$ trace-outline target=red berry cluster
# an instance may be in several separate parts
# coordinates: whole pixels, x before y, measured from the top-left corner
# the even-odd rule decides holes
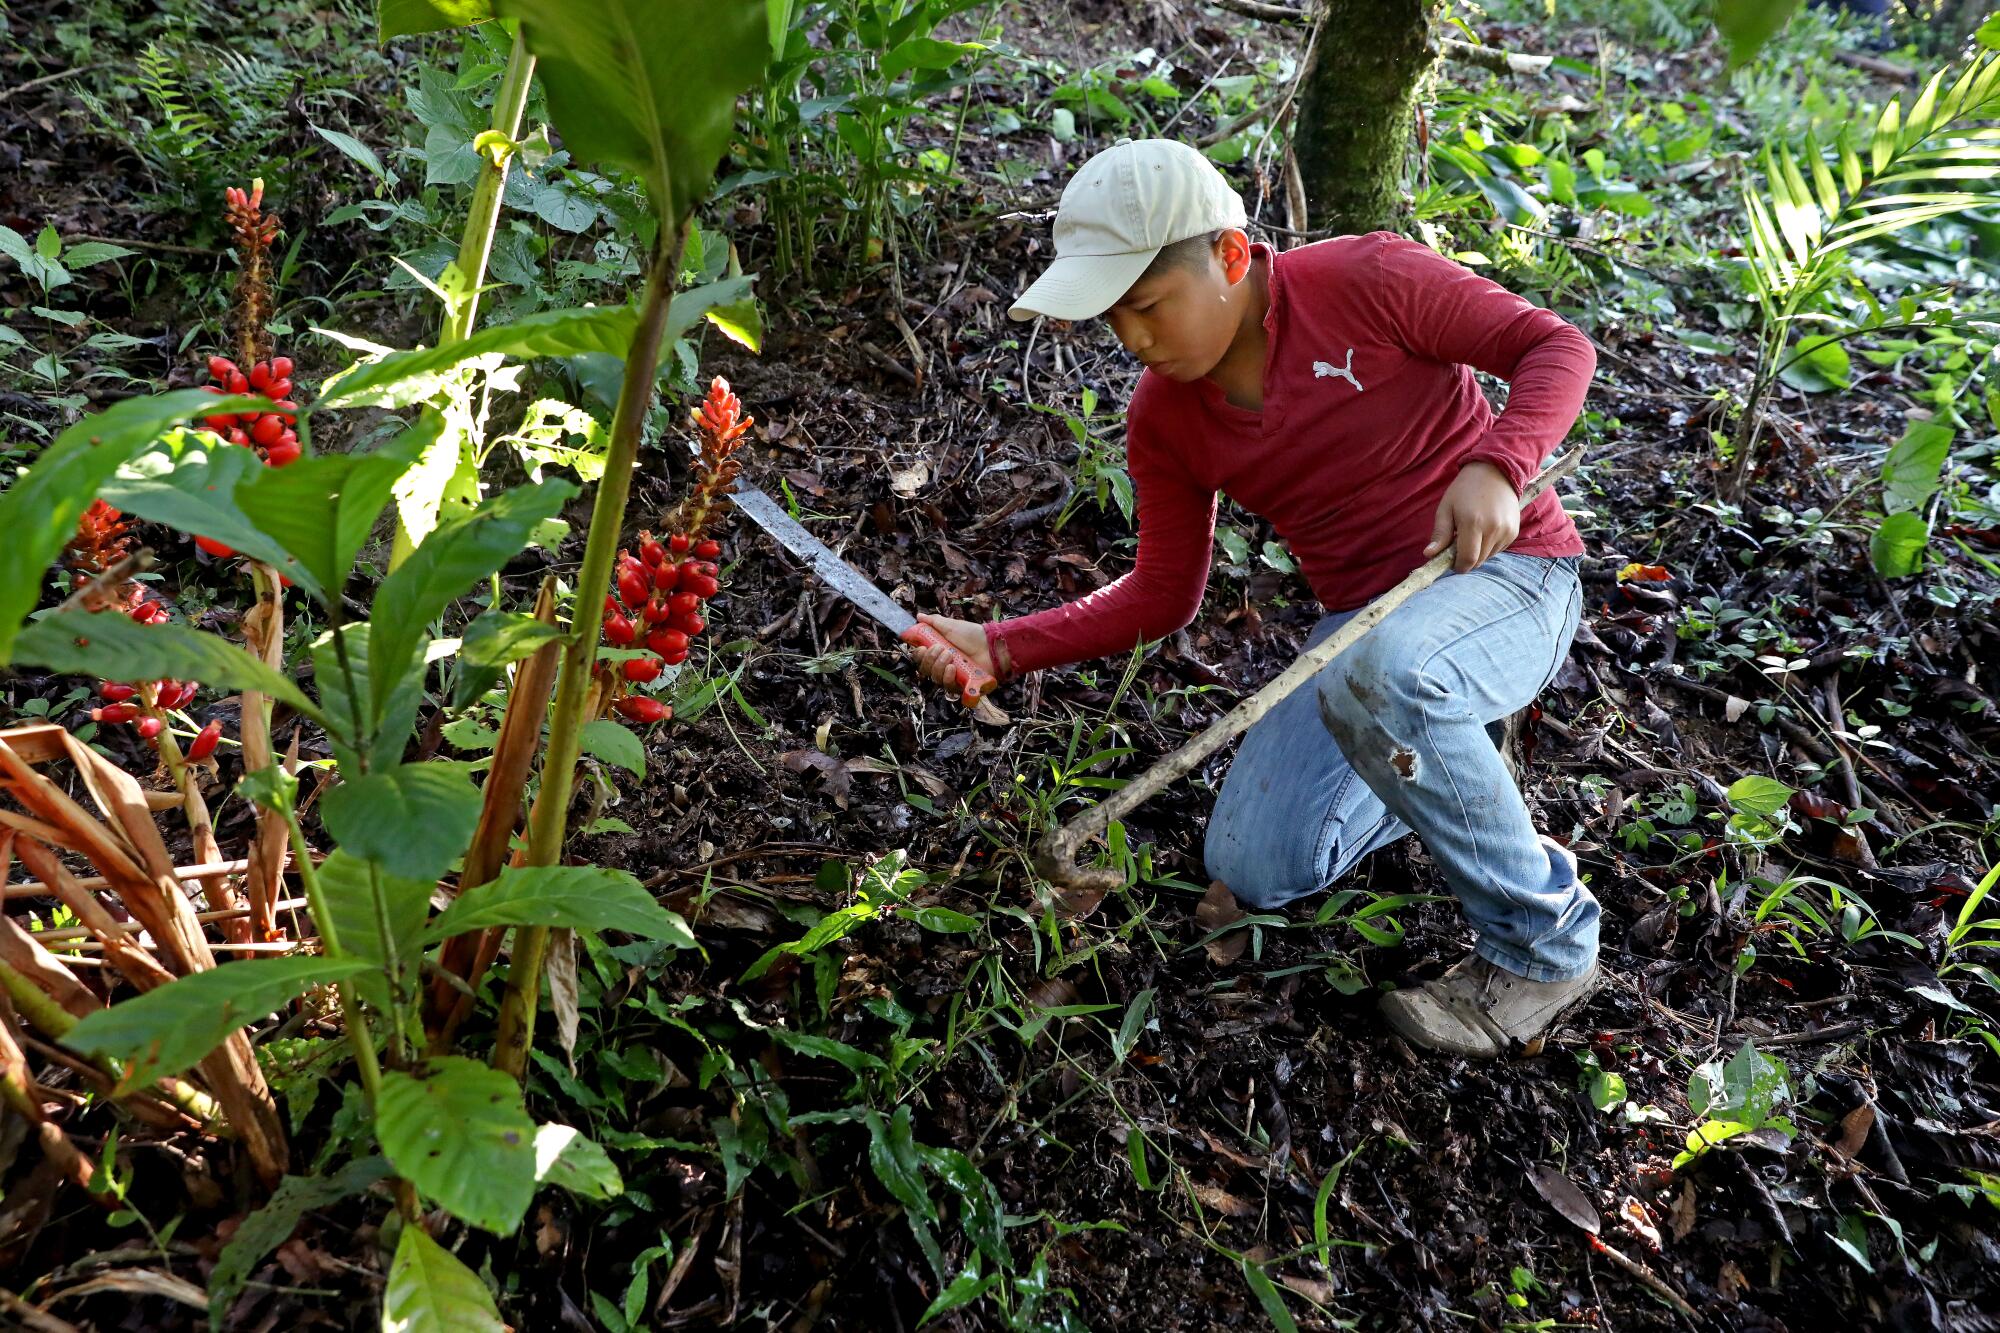
[[[707,628],[700,607],[718,591],[720,543],[704,534],[740,464],[731,456],[752,423],[725,379],[716,376],[703,403],[689,414],[702,439],[694,492],[670,520],[676,529],[663,543],[641,532],[637,558],[628,550],[620,552],[614,576],[616,595],[605,596],[603,638],[614,647],[629,647],[641,642],[651,655],[624,661],[619,672],[628,684],[645,684],[688,658],[691,640]],[[612,705],[623,717],[640,722],[664,721],[672,715],[668,706],[648,696],[627,694]]]
[[[203,388],[218,395],[240,395],[255,392],[276,400],[276,411],[210,415],[203,417],[203,428],[239,446],[254,448],[269,465],[283,467],[298,458],[301,452],[295,428],[298,406],[288,398],[293,386],[291,358],[282,356],[255,362],[246,375],[230,359],[217,355],[207,359],[212,383]]]

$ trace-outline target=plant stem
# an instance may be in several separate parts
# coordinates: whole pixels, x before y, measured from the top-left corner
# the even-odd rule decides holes
[[[288,809],[284,814],[296,863],[325,955],[337,959],[343,955],[312,857],[296,812]],[[370,1030],[350,980],[342,979],[336,985],[344,1025],[371,1107],[377,1103],[381,1074]]]
[[[535,58],[526,47],[521,26],[516,24],[509,56],[494,103],[490,128],[511,142],[481,153],[482,166],[476,181],[456,263],[464,285],[464,297],[447,311],[440,333],[440,345],[461,341],[471,332],[498,221],[508,170],[514,153],[510,143],[517,137],[532,81]]]
[[[488,146],[480,152],[481,168],[475,183],[455,265],[462,284],[458,298],[447,304],[439,334],[439,346],[462,341],[472,330],[501,209],[508,170],[515,152],[514,146],[532,82],[536,58],[526,47],[522,27],[516,22],[509,57],[495,98],[489,130],[505,137],[507,143]],[[398,515],[388,564],[391,572],[399,567],[415,547]]]
[[[570,635],[565,642],[540,789],[530,814],[527,865],[554,866],[561,856],[578,759],[585,700],[591,684],[603,614],[603,590],[609,586],[645,418],[649,407],[687,230],[677,225],[670,235],[662,229],[648,273],[640,315],[610,433],[609,452],[595,501],[582,567],[577,577]],[[492,1060],[494,1067],[522,1078],[532,1037],[548,940],[547,927],[524,927],[517,930],[506,990],[501,1001],[498,1034]]]

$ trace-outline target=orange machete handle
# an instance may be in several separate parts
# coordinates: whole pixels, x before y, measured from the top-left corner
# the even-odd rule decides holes
[[[912,647],[934,647],[943,650],[947,663],[952,667],[964,707],[971,708],[977,706],[981,699],[998,684],[993,675],[983,670],[932,626],[919,622],[902,632],[900,638]]]

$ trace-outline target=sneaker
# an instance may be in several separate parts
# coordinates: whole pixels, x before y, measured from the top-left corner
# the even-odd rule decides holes
[[[1517,976],[1474,954],[1467,956],[1438,979],[1384,996],[1380,1006],[1390,1027],[1412,1043],[1429,1050],[1473,1058],[1493,1058],[1542,1034],[1567,1012],[1585,1002],[1599,986],[1602,976],[1596,963],[1581,977],[1565,981],[1539,982]]]

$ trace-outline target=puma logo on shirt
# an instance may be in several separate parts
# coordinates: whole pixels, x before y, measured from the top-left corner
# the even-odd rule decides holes
[[[1358,392],[1364,391],[1362,385],[1352,372],[1352,361],[1355,349],[1350,348],[1347,353],[1346,364],[1342,367],[1336,367],[1327,362],[1317,360],[1312,364],[1315,378],[1331,377],[1344,378],[1350,382]]]

